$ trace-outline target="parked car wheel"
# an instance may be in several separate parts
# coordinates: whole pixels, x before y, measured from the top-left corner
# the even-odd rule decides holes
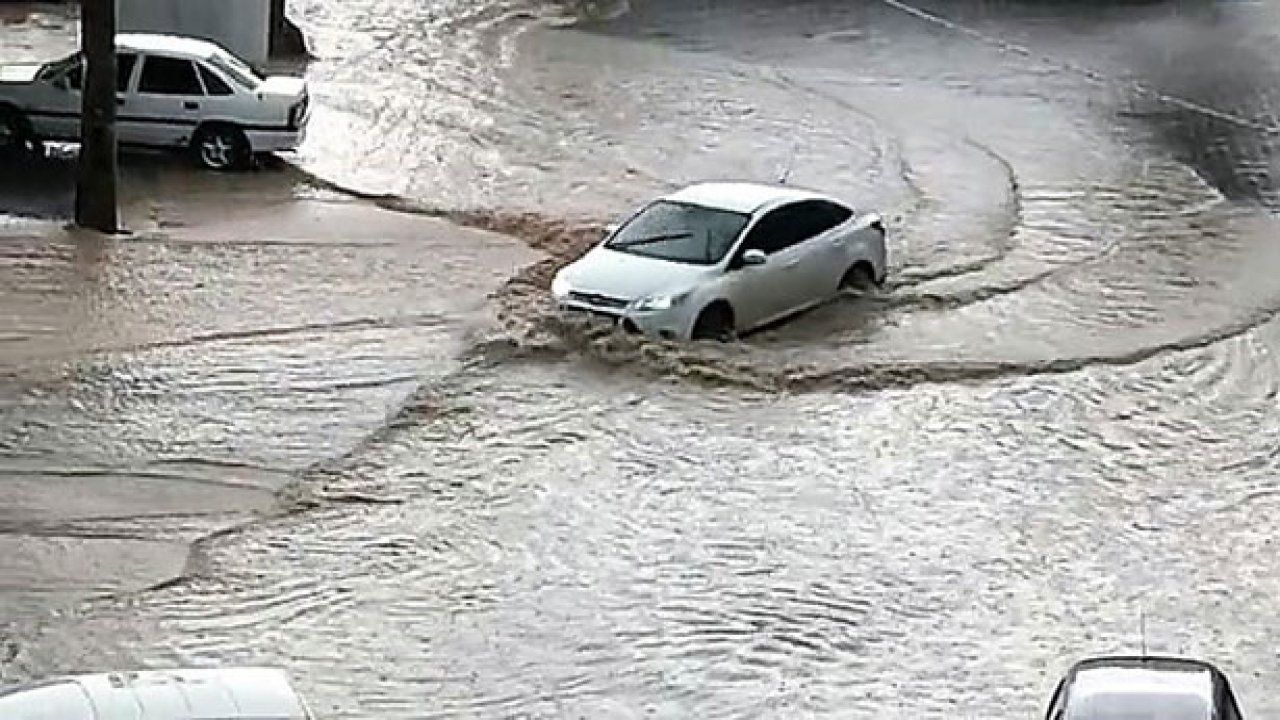
[[[699,314],[691,333],[691,340],[706,340],[727,341],[731,340],[734,334],[734,315],[732,309],[727,303],[720,301],[710,305]]]
[[[873,290],[877,285],[873,269],[868,263],[858,262],[849,269],[841,278],[839,288],[843,292],[849,291],[863,293]]]
[[[252,158],[252,151],[243,131],[234,126],[225,124],[214,124],[201,127],[194,136],[192,143],[192,151],[197,164],[206,169],[223,172],[244,170],[250,165]]]
[[[40,144],[35,136],[28,119],[22,112],[11,106],[5,105],[0,105],[0,151],[11,152],[25,152],[34,153],[40,149]]]

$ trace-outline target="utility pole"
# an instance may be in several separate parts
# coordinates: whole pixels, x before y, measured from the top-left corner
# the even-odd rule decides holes
[[[76,224],[106,233],[118,232],[118,179],[116,123],[116,0],[81,0],[81,31],[84,66],[82,99],[81,148],[78,163],[75,210]]]

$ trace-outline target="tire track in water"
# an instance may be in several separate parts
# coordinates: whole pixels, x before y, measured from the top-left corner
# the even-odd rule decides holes
[[[761,367],[748,344],[707,348],[623,335],[604,325],[551,313],[547,289],[554,271],[581,255],[598,241],[604,222],[545,217],[537,213],[508,214],[489,210],[461,211],[430,207],[399,196],[349,191],[337,183],[318,178],[313,182],[327,189],[361,198],[386,209],[444,218],[463,225],[516,237],[552,255],[518,273],[493,294],[498,303],[498,315],[509,336],[478,341],[466,355],[481,362],[505,361],[534,362],[558,361],[576,355],[607,367],[632,366],[660,376],[672,376],[703,383],[774,392],[867,392],[929,384],[979,383],[1018,377],[1075,373],[1095,366],[1112,367],[1135,365],[1160,356],[1208,347],[1247,333],[1271,321],[1280,311],[1280,305],[1252,308],[1234,321],[1197,333],[1118,353],[1101,353],[1034,360],[896,361],[853,364],[838,368],[810,368],[797,364],[779,369]],[[1000,286],[970,290],[968,294],[939,300],[923,295],[901,302],[951,309],[991,299],[1038,283],[1066,268],[1086,266],[1116,251],[1110,247],[1079,259]],[[1220,202],[1216,196],[1202,200],[1208,208]],[[1025,216],[1028,199],[1025,190],[1022,195]]]
[[[804,581],[768,563],[782,537],[761,537],[745,526],[727,537],[714,532],[691,539],[693,552],[708,563],[703,575],[683,561],[691,544],[671,510],[703,470],[695,461],[677,479],[658,476],[647,514],[664,525],[658,546],[629,534],[650,525],[624,526],[602,538],[615,552],[602,552],[595,571],[574,561],[561,530],[541,522],[531,544],[485,547],[494,515],[520,516],[543,507],[537,495],[526,491],[519,503],[493,502],[482,485],[501,481],[476,477],[472,501],[443,515],[421,506],[411,519],[395,508],[360,513],[319,511],[298,522],[263,524],[217,549],[220,580],[199,579],[155,589],[127,604],[101,603],[99,618],[124,613],[161,617],[168,636],[131,644],[149,663],[176,660],[188,665],[209,657],[267,657],[288,647],[291,662],[309,677],[337,682],[325,696],[346,693],[366,712],[414,713],[395,703],[407,685],[454,685],[448,678],[468,676],[465,654],[473,623],[541,623],[553,631],[559,614],[537,618],[522,609],[527,605],[573,613],[589,604],[596,612],[556,642],[535,631],[529,643],[552,643],[563,651],[551,667],[528,665],[532,658],[515,651],[502,673],[510,682],[474,686],[466,696],[439,696],[435,707],[482,714],[538,705],[548,689],[527,687],[527,679],[554,676],[573,692],[551,694],[560,702],[618,691],[616,668],[641,666],[648,673],[671,663],[715,664],[708,671],[731,686],[745,688],[780,672],[811,664],[835,668],[859,664],[864,653],[889,641],[866,630],[922,622],[944,599],[868,560],[833,577]],[[492,414],[517,387],[508,382],[472,388],[471,397],[488,397],[487,423],[498,423],[490,442],[469,442],[467,449],[481,468],[495,459],[496,441],[522,433],[526,421]],[[716,514],[733,513],[754,499],[752,492],[705,490]],[[544,507],[562,523],[580,487],[563,486]],[[409,452],[425,437],[435,446],[453,435],[427,423],[413,428]],[[826,547],[825,535],[801,524],[806,533],[788,540]],[[346,652],[365,671],[332,677]],[[635,511],[627,503],[607,502],[608,513],[628,517]],[[588,490],[636,493],[643,489],[607,483]],[[91,629],[78,640],[86,646],[108,641]],[[633,553],[639,567],[619,566],[616,552]],[[637,572],[634,582],[614,584],[616,571]],[[370,653],[370,640],[382,647],[374,654],[392,662],[384,669]],[[560,405],[573,404],[577,392],[557,391]],[[775,462],[756,468],[768,478],[781,471]],[[792,491],[787,483],[770,491],[783,500]],[[680,690],[693,702],[703,694],[689,686]],[[579,517],[576,532],[608,531],[610,526],[583,528]],[[487,644],[470,651],[486,657],[495,649]],[[604,615],[614,621],[597,629],[593,620]],[[22,661],[39,662],[48,645]],[[214,594],[220,603],[193,602]],[[536,585],[526,585],[525,576],[542,577]],[[483,690],[504,687],[500,696]],[[467,492],[465,479],[455,492]],[[430,463],[450,464],[445,456]]]
[[[1065,210],[1079,215],[1082,209],[1068,206],[1073,187],[1065,187],[1066,194],[1055,194],[1057,188],[1030,186],[1020,178],[1012,162],[990,145],[966,133],[961,142],[982,154],[1001,169],[1007,187],[997,226],[984,229],[992,248],[975,259],[948,262],[940,266],[914,268],[909,260],[892,275],[886,287],[891,293],[874,299],[875,308],[926,311],[955,310],[1027,289],[1059,274],[1100,261],[1116,249],[1116,242],[1096,242],[1085,229],[1090,224],[1082,218],[1070,219]],[[894,236],[910,247],[914,238],[955,232],[952,226],[966,211],[947,213],[946,208],[922,188],[903,151],[901,142],[895,139],[891,143],[882,140],[878,145],[898,160],[899,173],[911,189],[913,199],[905,213],[899,212],[900,222],[893,224]],[[801,82],[785,74],[773,72],[790,87],[812,95],[866,119],[874,127],[881,130],[883,122],[848,99]],[[995,269],[1002,265],[1014,266],[1010,277],[963,288],[911,291],[944,280],[960,279]],[[1092,246],[1085,253],[1068,252],[1066,258],[1054,257],[1061,254],[1057,247],[1081,232],[1086,245]],[[1041,247],[1053,250],[1043,263],[1035,251]],[[1018,268],[1030,259],[1035,260],[1029,268]],[[1021,249],[1027,257],[1010,257]]]
[[[1240,127],[1270,134],[1280,133],[1280,126],[1259,122],[1170,94],[1164,93],[1145,83],[1139,81],[1114,77],[1093,69],[1046,54],[1036,52],[1030,48],[992,36],[900,0],[877,0],[882,4],[944,29],[967,36],[1001,51],[1036,59],[1045,64],[1094,81],[1126,86],[1143,95],[1183,110],[1208,117]]]
[[[876,161],[870,164],[879,171],[867,184],[874,185],[886,168],[890,168],[894,178],[908,188],[909,200],[888,213],[895,236],[906,242],[909,254],[911,239],[925,234],[926,230],[916,227],[937,221],[944,208],[939,200],[921,185],[919,174],[909,159],[901,138],[887,130],[883,120],[859,105],[833,92],[823,90],[795,78],[792,74],[776,69],[758,71],[766,81],[807,94],[862,118],[875,132],[877,153]],[[991,252],[972,259],[950,263],[941,267],[913,268],[909,260],[895,269],[893,275],[901,277],[889,287],[894,288],[918,284],[938,279],[979,273],[1011,252],[1016,230],[1022,219],[1023,202],[1020,181],[1011,163],[988,146],[966,135],[963,142],[995,162],[1003,171],[1008,185],[1005,226],[992,233],[997,240]],[[903,262],[895,257],[890,260],[896,264]]]

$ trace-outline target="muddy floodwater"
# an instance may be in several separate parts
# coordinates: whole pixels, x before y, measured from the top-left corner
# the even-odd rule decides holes
[[[31,219],[0,225],[0,465],[7,501],[0,510],[0,668],[8,679],[79,669],[244,663],[284,665],[325,718],[1036,718],[1064,667],[1085,654],[1147,651],[1204,656],[1231,674],[1248,718],[1280,717],[1280,631],[1273,620],[1280,589],[1280,414],[1280,249],[1273,153],[1280,15],[1270,4],[1188,2],[1111,4],[640,0],[582,16],[517,0],[293,0],[316,57],[307,69],[318,103],[310,137],[290,166],[238,181],[130,164],[127,210],[140,234],[120,241],[92,240]],[[599,238],[601,225],[655,194],[696,179],[783,177],[882,212],[890,229],[890,283],[874,297],[847,298],[735,343],[676,345],[626,338],[546,309],[549,274]],[[5,34],[4,53],[30,56],[73,37],[55,21]]]

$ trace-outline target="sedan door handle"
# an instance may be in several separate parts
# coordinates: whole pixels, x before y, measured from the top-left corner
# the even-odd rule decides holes
[[[186,101],[183,105],[184,109],[189,110],[198,110],[200,106],[197,102],[190,101]]]
[[[793,268],[798,267],[800,263],[800,259],[795,259],[785,263],[785,267],[789,268]]]

